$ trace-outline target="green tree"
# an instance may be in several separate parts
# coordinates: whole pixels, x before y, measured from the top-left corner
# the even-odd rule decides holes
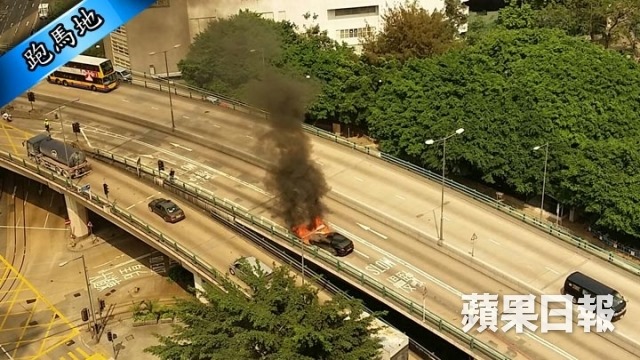
[[[453,21],[448,20],[442,12],[436,10],[430,11],[421,7],[416,0],[407,1],[403,4],[394,6],[386,11],[382,18],[383,25],[381,31],[377,33],[373,32],[363,38],[363,50],[366,56],[375,61],[380,57],[391,57],[403,61],[415,57],[429,57],[444,53],[458,45],[458,30]]]
[[[387,70],[385,83],[378,92],[369,120],[370,135],[379,140],[382,150],[434,169],[441,167],[441,147],[424,145],[425,139],[442,137],[459,127],[467,129],[463,135],[447,144],[447,164],[450,170],[522,194],[533,195],[539,193],[542,180],[543,156],[531,150],[535,146],[551,142],[548,173],[547,192],[565,203],[584,209],[587,216],[608,227],[639,236],[640,207],[633,206],[638,196],[637,175],[632,175],[640,154],[639,148],[630,145],[640,141],[640,111],[637,100],[640,96],[640,66],[623,57],[558,30],[538,29],[507,30],[495,29],[488,32],[474,44],[432,59],[413,59],[396,68]],[[590,156],[585,156],[584,149],[589,149]]]
[[[298,287],[286,268],[278,267],[268,283],[264,277],[248,274],[245,280],[254,290],[252,297],[248,297],[229,281],[224,281],[225,292],[210,288],[204,295],[209,304],[204,304],[194,299],[179,301],[175,312],[182,324],[174,327],[173,335],[157,337],[161,343],[144,350],[162,359],[171,360],[244,360],[248,359],[299,360],[362,360],[379,359],[380,339],[375,336],[377,330],[371,328],[373,317],[363,317],[362,305],[358,302],[337,296],[325,303],[320,303],[316,290],[308,285]]]
[[[508,29],[518,29],[531,28],[535,27],[536,19],[536,13],[530,5],[525,3],[521,5],[518,4],[517,0],[511,0],[511,3],[506,7],[500,10],[498,15],[497,22],[498,24],[503,26]]]
[[[278,23],[263,18],[258,14],[247,11],[241,11],[236,15],[210,22],[206,30],[196,36],[185,59],[181,60],[178,65],[184,79],[193,85],[226,95],[237,96],[239,90],[252,79],[260,78],[262,73],[269,70],[272,60],[278,57],[282,47],[283,35],[287,23]]]

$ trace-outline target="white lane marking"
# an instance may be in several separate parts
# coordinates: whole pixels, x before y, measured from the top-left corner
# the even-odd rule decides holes
[[[111,264],[112,261],[125,256],[125,254],[122,254],[117,256],[112,260],[96,266],[95,265],[94,269],[97,268],[107,265]]]
[[[461,298],[463,293],[448,284],[417,268],[413,265],[399,258],[392,254],[387,252],[359,237],[339,227],[332,223],[328,224],[340,233],[353,240],[365,245],[397,263],[402,265],[438,285],[450,292]],[[525,329],[527,335],[541,344],[570,360],[579,360],[564,350],[554,345]]]
[[[406,198],[402,196],[398,195],[396,195],[394,196],[402,200],[406,200]]]
[[[169,144],[173,146],[173,147],[183,149],[190,152],[192,151],[192,149],[181,145],[176,143],[171,143]]]
[[[80,130],[85,140],[90,148],[94,148],[93,147],[87,137],[85,133],[83,128],[80,128]]]
[[[344,229],[330,222],[330,226],[343,235],[366,246],[383,255],[398,264],[400,264],[438,285],[450,292],[461,298],[463,293],[442,281],[423,271],[411,264],[384,250],[351,233]]]
[[[364,230],[372,233],[386,240],[388,238],[386,235],[382,234],[381,233],[374,230],[370,227],[359,223],[355,223]]]
[[[189,158],[159,147],[154,146],[136,139],[134,139],[90,126],[86,128],[93,128],[95,133],[102,135],[110,136],[116,138],[123,140],[130,141],[136,144],[141,145],[153,149],[154,151],[169,155],[184,162],[201,167],[203,169],[236,182],[250,189],[268,197],[272,199],[273,195],[258,187],[245,181],[236,178],[219,170],[200,163]]]
[[[255,138],[249,135],[245,135],[245,137],[250,139],[254,139]]]
[[[500,245],[500,243],[495,240],[491,238],[488,239],[488,240],[493,243],[497,245]]]
[[[186,119],[190,119],[190,117],[185,115],[181,116]]]
[[[123,97],[122,101],[127,102],[129,102],[129,100],[124,98]]]
[[[139,262],[139,260],[146,258],[157,252],[152,252],[147,254],[146,254],[129,260],[112,266],[113,268],[117,268],[134,262]],[[99,265],[99,266],[93,268],[95,269],[103,265]]]
[[[556,274],[560,274],[560,273],[553,269],[549,267],[547,267],[545,266],[546,269]]]
[[[354,249],[354,253],[355,252],[360,255],[368,259],[370,258],[369,256],[359,251]]]
[[[137,202],[126,208],[126,210],[129,210],[134,207],[144,202],[145,202],[158,195],[162,193],[160,192],[155,193],[157,194],[153,194],[144,199]]]
[[[355,180],[356,180],[360,182],[364,182],[364,180],[360,178],[356,177],[355,176]]]
[[[214,124],[211,125],[216,128],[221,128],[221,126]]]
[[[577,360],[579,359],[573,356],[569,353],[553,344],[542,338],[536,335],[525,329],[526,333],[526,335],[537,341],[543,345],[553,350],[567,359],[573,360]]]
[[[442,218],[446,221],[452,221],[447,217],[445,216]]]
[[[43,227],[46,228],[47,223],[50,215],[50,212],[47,212],[44,223]]]

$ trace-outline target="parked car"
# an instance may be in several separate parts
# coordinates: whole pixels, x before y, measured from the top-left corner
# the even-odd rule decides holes
[[[167,199],[161,198],[152,200],[149,204],[149,210],[163,218],[167,222],[171,223],[175,223],[184,219],[185,219],[185,214],[183,210],[176,204],[172,201]]]

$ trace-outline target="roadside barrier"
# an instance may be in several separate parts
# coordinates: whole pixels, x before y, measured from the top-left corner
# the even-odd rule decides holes
[[[139,164],[137,160],[127,158],[104,150],[94,149],[93,155],[98,159],[121,167],[139,176],[144,177],[167,189],[184,193],[189,201],[209,212],[222,211],[231,216],[233,220],[259,230],[272,238],[276,237],[287,243],[291,248],[298,249],[303,248],[300,240],[286,228],[263,217],[251,214],[248,209],[227,199],[217,197],[210,191],[175,178],[171,179],[167,173],[145,165]],[[401,306],[403,310],[417,317],[422,316],[423,312],[422,304],[414,301],[395,291],[394,287],[386,286],[360,270],[314,246],[305,246],[305,254],[322,261],[329,266],[334,272],[346,275],[355,280],[361,285],[370,289],[396,304]],[[466,333],[459,328],[426,309],[424,313],[426,325],[439,331],[465,345],[470,349],[479,353],[491,359],[501,359],[505,360],[510,358],[473,336]]]
[[[640,266],[619,256],[613,251],[609,251],[592,244],[584,239],[571,233],[568,229],[547,224],[487,195],[449,179],[445,179],[446,186],[527,224],[537,228],[569,244],[607,261],[619,267],[636,275],[640,275]],[[391,155],[377,150],[371,146],[358,145],[340,136],[307,124],[303,124],[305,131],[316,136],[336,143],[379,159],[410,172],[433,181],[441,182],[442,176],[433,172]],[[171,84],[171,92],[177,95],[205,101],[245,113],[267,118],[269,114],[265,111],[235,100],[194,87],[177,83]],[[133,84],[160,91],[169,91],[165,80],[159,80],[152,78],[149,74],[135,73]],[[607,244],[636,258],[640,258],[640,253],[634,249],[625,247],[607,238]],[[211,100],[218,98],[218,102]]]

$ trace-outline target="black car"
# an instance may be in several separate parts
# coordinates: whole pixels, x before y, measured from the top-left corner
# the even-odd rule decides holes
[[[313,242],[313,244],[326,250],[332,253],[337,256],[345,256],[351,253],[354,249],[354,245],[352,241],[344,236],[338,233],[333,233],[327,234],[324,241],[317,241]]]
[[[175,223],[184,219],[185,219],[185,213],[180,207],[170,200],[162,198],[152,200],[149,204],[149,210],[157,214],[163,218],[167,222],[171,223]]]

